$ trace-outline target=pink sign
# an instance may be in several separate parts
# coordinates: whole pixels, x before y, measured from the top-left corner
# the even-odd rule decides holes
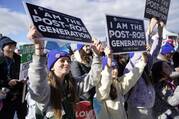
[[[93,109],[92,110],[92,105],[90,101],[81,101],[77,103],[76,106],[76,119],[95,119],[95,113]]]

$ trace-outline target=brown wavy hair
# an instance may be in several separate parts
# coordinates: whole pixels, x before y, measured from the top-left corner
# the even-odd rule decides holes
[[[117,90],[114,84],[115,83],[112,83],[110,89],[110,93],[109,93],[111,100],[115,100],[116,99],[118,95],[117,94]]]
[[[50,86],[51,92],[51,94],[50,99],[51,103],[54,113],[54,117],[58,119],[61,119],[62,115],[62,101],[64,98],[64,97],[61,86],[65,86],[62,84],[61,83],[60,79],[58,79],[55,75],[53,71],[50,71],[48,75],[48,82]],[[76,85],[75,81],[72,77],[71,73],[70,73],[68,74],[64,77],[65,82],[68,84],[66,91],[67,89],[68,93],[69,97],[70,95],[70,100],[72,104],[73,102],[73,108],[72,106],[73,110],[75,107],[75,103],[76,103],[78,99],[77,100],[76,89]]]
[[[91,55],[93,54],[89,53],[91,54],[87,54],[82,48],[79,52],[82,60],[83,61],[86,63],[90,63],[90,59],[91,61],[90,56]]]

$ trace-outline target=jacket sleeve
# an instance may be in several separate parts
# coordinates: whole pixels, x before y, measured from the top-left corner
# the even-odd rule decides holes
[[[4,74],[6,74],[4,68],[4,63],[0,61],[0,87],[9,87],[8,84],[9,80],[8,80],[6,75]],[[1,60],[1,59],[0,58],[0,60]]]
[[[5,66],[6,62],[5,64],[5,59],[2,53],[0,53],[0,87],[9,87],[8,83],[9,81],[8,77],[7,79],[7,74],[5,69],[6,65]]]
[[[144,68],[146,64],[146,63],[143,62],[145,61],[141,61],[137,63],[131,71],[118,78],[118,84],[119,88],[122,88],[122,92],[124,96],[134,85],[135,85],[137,81],[141,76],[143,72]]]
[[[36,101],[38,104],[39,109],[42,110],[45,108],[46,108],[50,98],[50,88],[48,84],[47,77],[46,59],[45,55],[44,57],[40,56],[33,55],[33,59],[32,63],[31,63],[28,71],[29,79],[29,91],[32,99]]]
[[[172,106],[177,106],[179,103],[179,86],[177,86],[177,88],[175,90],[173,95],[168,97],[167,102],[168,100],[168,103]]]
[[[150,42],[152,40],[153,42],[151,46],[150,53],[147,65],[150,67],[148,68],[151,68],[157,57],[159,53],[161,47],[162,39],[163,38],[159,38],[158,34],[155,35],[151,38],[149,37]],[[140,52],[135,52],[132,58],[130,58],[130,60],[126,66],[124,70],[124,73],[127,73],[133,69],[134,65],[135,64],[139,61],[142,55],[142,53]]]
[[[153,42],[151,46],[150,53],[151,57],[149,57],[148,64],[151,68],[153,64],[156,60],[160,50],[162,42],[162,38],[157,35],[159,34],[157,34],[155,35],[151,38],[149,38],[149,40],[153,40]]]
[[[96,98],[100,100],[104,100],[108,98],[109,97],[112,81],[111,73],[111,69],[109,69],[106,65],[105,68],[101,73],[101,79],[99,83],[97,84],[96,89]]]
[[[89,90],[95,86],[96,86],[100,79],[101,75],[102,68],[101,67],[101,58],[98,56],[94,56],[93,59],[92,63],[91,68],[88,74],[84,75],[84,78],[78,77],[80,78],[76,78],[77,86],[77,90],[79,95],[84,94],[82,93],[87,93]]]
[[[73,61],[71,65],[71,72],[73,77],[76,78],[83,77],[81,71],[80,67],[77,61]]]
[[[175,79],[179,78],[179,72],[177,71],[176,71],[172,72],[172,74],[170,76],[170,78]]]

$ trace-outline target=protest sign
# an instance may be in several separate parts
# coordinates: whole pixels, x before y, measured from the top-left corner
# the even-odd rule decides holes
[[[39,6],[28,3],[23,3],[25,4],[26,10],[30,17],[33,23],[36,27],[37,29],[44,37],[49,38],[56,39],[57,42],[57,39],[70,42],[73,41],[75,42],[90,43],[92,42],[92,39],[88,31],[80,18],[79,18],[61,13]]]
[[[20,80],[24,80],[27,79],[28,73],[29,64],[30,64],[32,60],[32,56],[34,52],[35,51],[34,46],[33,44],[24,44],[26,45],[21,45],[20,48],[21,61],[20,70],[20,74],[19,78]]]
[[[145,51],[146,49],[146,39],[145,35],[144,24],[143,20],[129,18],[121,17],[116,16],[106,15],[107,27],[108,39],[108,43],[114,54],[131,52],[138,51]]]
[[[24,44],[26,45],[21,45],[20,48],[21,62],[20,67],[20,71],[19,80],[27,80],[28,76],[28,74],[29,64],[30,64],[32,60],[32,56],[35,51],[34,46],[33,44]],[[26,92],[26,84],[24,84],[22,95],[22,103],[24,103]]]
[[[158,18],[156,19],[163,21],[166,25],[169,10],[170,2],[172,0],[146,0],[145,10],[144,17],[150,19],[153,17]]]
[[[95,113],[93,109],[92,110],[92,105],[90,101],[81,101],[77,103],[76,106],[76,110],[75,114],[76,112],[75,116],[76,114],[76,119],[95,119]]]

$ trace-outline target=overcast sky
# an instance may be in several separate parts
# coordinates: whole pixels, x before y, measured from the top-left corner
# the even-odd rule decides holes
[[[99,39],[104,40],[106,36],[105,19],[105,14],[109,14],[133,18],[143,19],[145,6],[145,0],[27,0],[40,6],[46,7],[50,9],[74,16],[81,18],[84,23],[89,31],[91,35],[96,37]],[[27,31],[28,27],[28,22],[21,0],[0,0],[0,33],[13,37],[14,40],[22,42],[23,40],[27,41],[26,38]],[[169,12],[167,25],[167,29],[177,33],[179,33],[179,0],[171,0],[170,8]],[[145,20],[145,23],[147,23],[147,20]]]

